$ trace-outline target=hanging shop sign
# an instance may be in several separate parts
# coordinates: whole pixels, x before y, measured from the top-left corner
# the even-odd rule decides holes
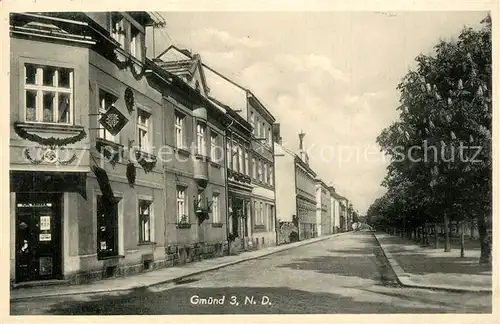
[[[115,106],[111,106],[102,116],[99,120],[99,123],[109,132],[113,135],[117,135],[123,128],[128,122],[128,120]]]

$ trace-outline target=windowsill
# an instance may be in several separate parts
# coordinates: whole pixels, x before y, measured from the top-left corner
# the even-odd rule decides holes
[[[181,148],[175,147],[174,150],[177,153],[184,155],[188,157],[190,156],[190,152],[186,149],[185,148]]]
[[[211,159],[207,156],[202,154],[197,154],[199,153],[195,154],[195,158],[198,160],[202,160],[203,162],[207,162]]]
[[[222,228],[224,224],[222,223],[212,223],[212,228]]]
[[[116,259],[125,258],[125,256],[123,255],[114,255],[112,256],[99,257],[98,255],[98,260],[107,260]]]
[[[193,224],[187,223],[177,223],[176,226],[179,229],[187,229],[191,228],[191,225]]]
[[[139,246],[156,245],[156,242],[146,241],[142,242],[139,242],[138,245]]]
[[[98,149],[103,146],[109,146],[115,149],[122,148],[123,148],[124,145],[120,143],[112,141],[97,137],[96,140],[96,146]]]
[[[84,130],[83,126],[68,124],[57,123],[35,122],[17,122],[16,126],[23,129],[27,131],[33,131],[52,132],[72,134],[76,134]]]
[[[149,153],[145,151],[140,150],[136,150],[136,157],[139,161],[139,158],[146,159],[144,160],[151,161],[156,161],[156,155]]]
[[[211,161],[210,164],[211,166],[219,169],[222,167],[221,165],[215,162]]]

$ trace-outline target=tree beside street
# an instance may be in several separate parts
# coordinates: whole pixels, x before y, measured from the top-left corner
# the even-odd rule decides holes
[[[411,236],[411,232],[424,243],[428,240],[428,224],[443,223],[445,230],[445,251],[450,251],[449,226],[451,221],[462,223],[473,219],[477,221],[481,247],[480,263],[491,263],[492,174],[492,81],[491,16],[486,16],[481,29],[463,28],[457,40],[441,41],[435,47],[435,56],[419,54],[416,58],[417,68],[409,71],[398,86],[401,93],[398,120],[383,130],[377,139],[382,151],[391,158],[383,184],[388,190],[386,194],[374,202],[368,211],[368,219],[374,219],[379,226],[396,230]]]

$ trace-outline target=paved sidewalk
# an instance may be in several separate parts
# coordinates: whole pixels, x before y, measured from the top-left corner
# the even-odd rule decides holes
[[[442,247],[437,249],[430,247],[422,247],[407,239],[379,232],[374,234],[397,277],[399,283],[404,286],[418,288],[438,289],[452,291],[475,292],[492,292],[492,267],[480,265],[479,262],[480,250],[476,249],[469,250],[465,249],[465,258],[460,258],[460,249],[452,249],[451,252],[444,252]]]
[[[178,280],[182,278],[221,268],[242,262],[266,256],[275,253],[317,242],[348,233],[348,232],[324,236],[283,245],[270,247],[254,251],[245,252],[235,255],[221,257],[199,261],[180,266],[171,267],[160,269],[131,276],[100,280],[89,284],[75,285],[61,285],[11,289],[10,294],[10,300],[17,300],[33,298],[81,294],[88,294],[115,291],[126,291],[168,283]]]

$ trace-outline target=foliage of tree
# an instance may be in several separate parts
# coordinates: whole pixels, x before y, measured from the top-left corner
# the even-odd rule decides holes
[[[398,86],[401,93],[398,120],[382,131],[376,139],[381,148],[391,159],[383,185],[388,189],[386,194],[374,202],[368,211],[369,222],[407,231],[428,223],[444,222],[446,228],[449,220],[477,219],[481,244],[481,262],[491,262],[491,238],[487,231],[491,226],[492,198],[492,85],[491,16],[486,16],[481,29],[463,28],[457,40],[441,41],[435,47],[435,56],[419,54],[416,58],[417,68],[409,71]]]

